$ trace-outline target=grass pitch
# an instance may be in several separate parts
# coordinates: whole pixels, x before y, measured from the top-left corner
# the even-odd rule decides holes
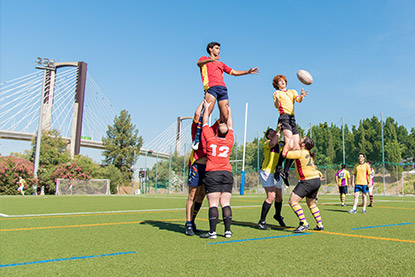
[[[273,207],[266,220],[272,229],[268,231],[259,230],[257,226],[264,195],[234,195],[232,199],[233,221],[232,228],[233,236],[230,240],[223,237],[223,223],[219,223],[217,230],[219,235],[216,240],[202,239],[197,236],[189,237],[184,235],[185,207],[186,195],[145,195],[137,196],[52,196],[0,197],[0,243],[1,247],[0,272],[2,276],[41,275],[113,276],[148,275],[164,276],[171,275],[181,276],[198,275],[234,276],[251,275],[269,276],[273,275],[296,276],[305,275],[342,276],[392,275],[413,276],[415,255],[415,197],[393,197],[375,196],[375,207],[368,209],[366,214],[362,214],[360,207],[357,214],[348,214],[352,199],[351,195],[347,195],[348,207],[340,207],[338,196],[320,195],[319,206],[325,228],[323,232],[307,232],[296,236],[292,231],[298,224],[298,219],[287,204],[289,195],[284,195],[283,215],[289,228],[280,228],[272,218]],[[208,230],[207,202],[206,200],[196,222],[199,229]],[[315,221],[303,201],[302,206],[311,227],[315,227]]]

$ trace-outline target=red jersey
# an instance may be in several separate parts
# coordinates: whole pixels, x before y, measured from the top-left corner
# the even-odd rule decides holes
[[[220,61],[213,61],[205,64],[201,67],[200,68],[201,75],[204,88],[205,91],[211,87],[216,86],[222,86],[226,87],[226,86],[223,79],[223,72],[224,72],[231,75],[232,73],[232,68],[228,67],[227,65]],[[209,59],[210,59],[210,57],[203,56],[198,60],[201,61]]]
[[[192,150],[189,161],[188,165],[189,167],[197,160],[202,157],[206,156],[206,154],[204,148],[206,148],[206,141],[203,135],[201,135],[200,140],[199,146],[197,150]],[[191,131],[192,141],[194,141],[197,133],[197,126],[198,122],[196,122],[193,120],[191,128]],[[219,120],[218,120],[209,128],[216,134],[217,132],[217,128],[219,124]]]
[[[233,130],[230,128],[225,138],[216,137],[213,132],[208,125],[204,125],[202,130],[202,134],[206,141],[205,151],[207,156],[207,160],[206,171],[228,171],[232,172],[232,168],[230,163],[229,158],[233,145],[234,141]]]

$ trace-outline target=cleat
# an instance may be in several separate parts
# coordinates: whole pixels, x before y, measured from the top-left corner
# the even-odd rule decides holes
[[[195,235],[194,231],[193,231],[192,227],[186,227],[186,232],[185,232],[187,236],[191,236]]]
[[[260,221],[259,220],[258,225],[259,229],[264,230],[269,230],[269,227],[267,226],[265,221],[262,222]]]
[[[286,227],[286,225],[283,220],[285,218],[281,216],[277,216],[276,214],[273,216],[276,221],[278,222],[281,227]]]
[[[300,233],[304,232],[309,229],[309,224],[300,224],[294,231],[294,233]]]
[[[284,183],[288,188],[289,186],[289,179],[288,181],[289,173],[287,172],[283,172],[283,170],[280,174],[281,177],[284,182]]]
[[[230,231],[225,231],[224,235],[226,239],[227,238],[231,238],[232,236],[232,232]]]
[[[278,183],[280,180],[281,175],[280,177],[281,170],[281,167],[277,167],[275,170],[274,174],[274,178]]]
[[[355,214],[357,211],[353,209],[351,209],[351,210],[347,212],[350,214]]]
[[[347,205],[345,204],[341,204],[342,207],[345,207]]]
[[[197,149],[198,151],[199,146],[199,142],[198,141],[194,141],[192,145],[192,149],[196,151]]]
[[[321,227],[317,226],[312,230],[319,231],[323,231],[324,230],[324,226],[319,226]]]
[[[368,207],[373,207],[373,204],[369,204]]]
[[[217,236],[216,232],[212,232],[211,234],[211,232],[207,232],[207,233],[200,235],[200,239],[201,238],[216,239],[217,237]]]

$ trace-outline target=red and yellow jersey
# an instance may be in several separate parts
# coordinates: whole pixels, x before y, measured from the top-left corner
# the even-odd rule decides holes
[[[369,184],[369,180],[372,173],[370,169],[370,166],[366,163],[362,163],[364,164],[357,164],[354,169],[353,174],[354,176],[355,174],[355,185],[367,185]]]
[[[206,171],[228,171],[232,172],[232,168],[230,163],[229,158],[233,145],[234,141],[233,130],[230,128],[225,138],[216,137],[213,131],[208,125],[204,125],[202,130],[202,134],[205,138],[206,142],[205,150],[207,157]]]
[[[320,176],[318,172],[319,171],[315,169],[314,161],[311,156],[308,150],[304,149],[300,150],[291,150],[287,152],[286,157],[288,159],[293,159],[295,160],[295,164],[297,176],[298,180],[307,180],[311,179],[320,178]]]
[[[203,84],[204,89],[205,91],[211,87],[216,86],[222,86],[226,87],[226,86],[223,79],[223,72],[232,75],[232,68],[228,67],[227,65],[220,61],[213,61],[205,64],[201,67],[200,68],[201,76]],[[211,58],[204,56],[199,59],[199,61],[201,61],[209,59]]]
[[[206,144],[206,140],[204,139],[203,135],[201,135],[198,149],[196,151],[192,149],[190,156],[188,165],[189,169],[190,167],[194,162],[203,157],[207,155],[205,154],[204,149]],[[198,122],[193,121],[192,124],[191,129],[192,141],[194,141],[197,133],[197,126]],[[219,125],[219,120],[218,120],[210,127],[215,134],[216,134],[218,125]]]
[[[269,145],[270,140],[266,140],[264,144],[264,158],[260,169],[268,173],[274,172],[277,165],[278,164],[278,160],[283,148],[283,142],[281,142],[277,143],[272,149]]]
[[[295,90],[277,90],[273,95],[274,104],[277,97],[279,102],[278,109],[280,114],[283,114],[294,115],[294,101],[298,101],[297,99],[299,96],[297,91]]]

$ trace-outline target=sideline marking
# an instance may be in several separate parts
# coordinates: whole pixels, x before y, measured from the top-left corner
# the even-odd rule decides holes
[[[395,241],[400,242],[404,242],[415,243],[415,241],[409,240],[405,240],[389,238],[377,237],[369,236],[357,235],[349,234],[339,233],[324,231],[315,231],[318,233],[335,235],[352,237],[361,238],[373,239],[378,240]]]
[[[21,263],[8,264],[0,265],[0,268],[7,267],[19,266],[26,265],[36,264],[43,263],[55,262],[59,261],[76,260],[86,259],[93,258],[103,257],[120,255],[129,254],[134,254],[137,252],[133,251],[128,251],[130,252],[119,252],[115,253],[98,255],[84,256],[79,257],[63,258],[46,260],[29,262]]]
[[[372,226],[362,227],[352,228],[352,230],[367,229],[373,228],[390,227],[394,226],[409,225],[414,223],[400,223],[398,224],[392,224],[384,225]]]
[[[300,234],[285,235],[277,236],[265,237],[249,239],[245,239],[229,241],[215,242],[209,243],[209,245],[223,244],[230,243],[242,242],[249,241],[253,241],[270,239],[281,238],[290,237],[307,235],[311,235],[313,233],[302,233]]]

